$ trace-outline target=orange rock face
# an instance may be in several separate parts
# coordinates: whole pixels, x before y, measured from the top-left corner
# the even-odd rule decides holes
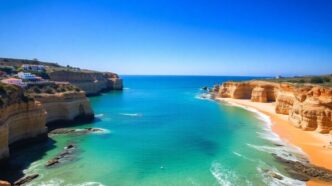
[[[10,183],[6,181],[0,180],[0,186],[11,186],[11,184]]]
[[[325,87],[307,85],[301,87],[297,87],[293,85],[284,83],[277,83],[262,81],[249,81],[245,82],[227,82],[220,86],[218,94],[219,97],[224,97],[238,99],[250,99],[254,102],[276,102],[276,107],[275,109],[276,113],[288,115],[291,122],[295,126],[304,130],[315,130],[321,133],[325,133],[332,132],[332,89]]]

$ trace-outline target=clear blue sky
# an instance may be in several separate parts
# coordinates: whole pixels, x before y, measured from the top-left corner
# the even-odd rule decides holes
[[[332,0],[326,0],[185,0],[56,0],[0,0],[0,56],[18,58],[38,59],[103,71],[112,71],[122,74],[144,74],[243,75],[299,75],[332,73]]]

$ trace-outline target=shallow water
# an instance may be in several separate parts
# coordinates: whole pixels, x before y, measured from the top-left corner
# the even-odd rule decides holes
[[[284,175],[280,164],[274,160],[270,153],[286,154],[289,149],[283,146],[276,146],[275,143],[282,143],[279,138],[271,133],[267,118],[242,108],[220,103],[199,97],[204,92],[199,88],[230,80],[252,79],[248,77],[151,76],[124,76],[125,88],[123,92],[114,92],[106,93],[101,96],[89,98],[97,117],[96,122],[75,127],[75,128],[92,127],[105,129],[107,132],[77,136],[63,135],[52,136],[53,147],[48,150],[36,147],[24,149],[14,155],[13,161],[20,162],[31,160],[35,153],[43,152],[39,159],[34,160],[24,172],[29,173],[39,173],[41,176],[29,185],[116,185],[130,186],[169,185],[200,185],[204,186],[217,185],[303,185],[304,183],[286,178],[281,181],[274,179],[266,174],[264,170],[272,170]],[[57,154],[69,143],[75,143],[78,148],[71,161],[66,163],[59,167],[49,168],[44,167],[46,161],[53,158]]]

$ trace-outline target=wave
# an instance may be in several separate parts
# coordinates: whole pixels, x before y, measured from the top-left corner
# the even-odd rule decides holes
[[[100,118],[104,117],[104,114],[100,113],[102,114],[96,114],[95,116],[96,118]]]
[[[221,164],[217,162],[213,162],[210,169],[211,174],[212,174],[217,181],[221,186],[231,186],[237,178],[235,174],[234,173],[223,168]]]
[[[27,183],[26,186],[52,186],[59,185],[63,185],[64,181],[65,180],[59,179],[52,179],[48,181],[44,181],[40,183],[32,183],[34,182],[30,183]]]
[[[268,169],[260,168],[262,167],[257,167],[257,171],[259,172],[262,177],[262,181],[267,185],[272,186],[283,186],[287,185],[296,186],[305,186],[306,184],[305,182],[290,178],[284,175],[275,168],[273,167],[269,167]],[[278,175],[282,177],[282,179],[275,178],[273,175],[274,174]]]
[[[28,186],[53,186],[57,185],[74,186],[104,186],[104,184],[97,182],[86,182],[78,184],[69,184],[71,183],[65,184],[65,181],[61,179],[52,179],[48,181],[44,181],[40,183],[29,183],[25,185]]]
[[[233,151],[232,153],[237,156],[252,162],[257,162],[253,159],[249,158],[248,157],[237,152]]]
[[[199,94],[195,96],[196,99],[205,100],[209,100],[214,101],[212,99],[212,95],[208,93],[201,93],[203,94]]]
[[[301,153],[300,155],[296,148],[295,149],[289,148],[285,146],[278,146],[274,147],[270,146],[262,146],[250,144],[246,144],[250,147],[259,151],[264,152],[271,154],[275,154],[280,157],[287,160],[295,161],[299,161],[305,163],[307,162],[306,158],[303,157]]]
[[[142,117],[143,115],[144,114],[136,113],[120,113],[121,115],[133,117]]]
[[[74,185],[72,186],[104,186],[104,185],[98,182],[85,182],[85,183]]]
[[[93,129],[98,129],[98,131],[93,131],[93,134],[104,134],[111,133],[111,131],[107,129],[101,128],[95,128]],[[83,131],[87,129],[76,129],[74,130],[78,132]]]

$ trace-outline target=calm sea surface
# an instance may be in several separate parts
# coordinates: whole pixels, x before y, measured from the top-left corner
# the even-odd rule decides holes
[[[97,117],[95,122],[78,126],[74,128],[92,127],[105,129],[104,133],[77,136],[71,135],[60,135],[52,137],[47,143],[39,144],[13,153],[13,162],[26,164],[26,173],[37,173],[41,176],[29,185],[99,185],[122,186],[148,186],[153,185],[164,186],[176,186],[199,185],[203,186],[224,185],[303,185],[303,183],[286,178],[280,181],[270,177],[268,171],[273,171],[283,175],[282,167],[274,159],[270,153],[286,153],[286,148],[274,145],[280,142],[277,137],[270,132],[267,118],[261,115],[242,108],[220,103],[200,97],[203,92],[200,88],[204,86],[209,86],[229,80],[237,80],[252,79],[248,77],[220,77],[186,76],[123,76],[125,87],[124,91],[106,93],[101,96],[89,98]],[[76,144],[77,148],[72,160],[54,168],[44,168],[45,163],[63,150],[67,144]]]

